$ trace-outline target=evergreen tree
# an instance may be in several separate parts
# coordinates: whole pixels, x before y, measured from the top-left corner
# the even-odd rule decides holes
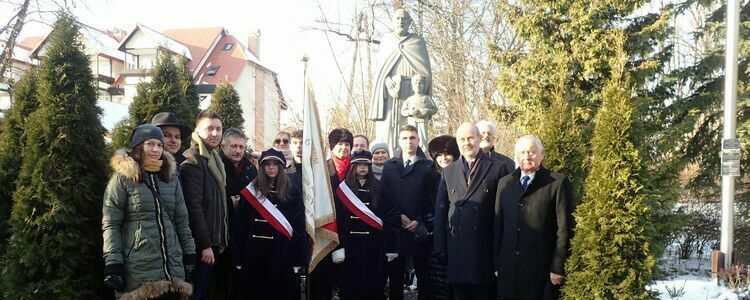
[[[600,153],[594,153],[595,128],[600,131],[594,119],[608,119],[606,115],[599,117],[600,110],[613,94],[613,82],[626,83],[624,97],[632,108],[630,127],[626,128],[629,145],[638,156],[638,160],[629,160],[628,164],[610,165],[610,172],[628,172],[634,168],[649,171],[633,174],[647,178],[635,182],[641,186],[622,197],[634,202],[643,202],[636,208],[646,210],[639,222],[646,222],[655,231],[644,236],[646,260],[661,255],[665,238],[674,225],[670,210],[677,196],[676,172],[672,163],[661,154],[664,106],[667,94],[653,84],[654,78],[661,76],[670,57],[670,46],[667,41],[672,29],[668,24],[674,12],[669,4],[655,12],[649,1],[631,0],[567,0],[533,1],[521,0],[517,1],[503,1],[503,12],[506,16],[506,21],[527,45],[522,52],[496,53],[496,58],[503,69],[498,80],[501,92],[513,105],[493,108],[499,119],[515,123],[523,132],[540,136],[545,145],[545,167],[570,176],[576,198],[583,201],[575,218],[585,218],[594,204],[585,203],[600,198],[600,190],[594,188],[603,172],[601,165],[594,167]],[[642,271],[628,288],[639,285],[651,276],[653,264],[641,261]],[[578,255],[587,255],[587,247],[606,247],[606,244],[590,244],[576,242],[571,250]],[[593,274],[578,267],[581,261],[568,266],[569,277],[586,276]],[[613,257],[633,257],[626,248],[609,248],[607,253]],[[602,274],[608,281],[594,281],[602,284],[605,293],[618,285],[609,274]],[[584,222],[575,229],[575,235],[586,235],[592,228]],[[590,298],[568,291],[570,299]],[[615,37],[623,34],[622,43],[614,43]],[[626,61],[612,65],[612,60],[622,58]],[[628,233],[632,229],[620,228]],[[604,241],[586,240],[591,243]],[[634,267],[639,262],[630,262]],[[619,295],[614,298],[630,297]]]
[[[611,73],[608,61],[615,53],[613,46],[606,43],[603,38],[617,28],[625,26],[628,34],[625,47],[629,56],[628,69],[640,82],[657,73],[664,60],[654,45],[665,39],[668,33],[669,9],[656,14],[633,15],[636,10],[644,5],[644,1],[630,0],[608,0],[592,2],[587,0],[568,0],[534,1],[522,0],[518,1],[502,1],[502,13],[517,35],[526,41],[525,51],[496,53],[495,58],[503,69],[498,79],[500,90],[512,105],[503,107],[494,107],[495,114],[500,121],[513,122],[523,132],[540,136],[545,144],[546,159],[545,164],[548,168],[569,175],[577,199],[581,199],[582,186],[589,169],[590,148],[586,146],[590,141],[593,130],[593,119],[601,103],[600,94]]]
[[[184,95],[177,68],[170,54],[165,50],[160,50],[155,65],[150,74],[151,78],[151,82],[142,82],[137,87],[137,93],[130,106],[129,110],[131,121],[131,125],[135,126],[146,123],[150,123],[153,116],[161,111],[176,112],[184,102]]]
[[[16,84],[13,90],[13,102],[5,117],[6,126],[0,138],[0,253],[2,253],[9,234],[8,221],[13,202],[12,195],[16,188],[15,183],[21,168],[22,161],[21,156],[21,149],[25,146],[26,117],[35,111],[38,105],[37,97],[38,75],[36,69],[32,69]]]
[[[184,96],[184,102],[175,113],[180,123],[190,128],[195,128],[195,119],[200,112],[200,98],[190,70],[187,65],[187,58],[180,56],[177,62],[177,67],[181,86],[181,90]],[[182,142],[183,148],[187,148],[190,144],[191,137],[189,134],[184,136]]]
[[[168,51],[160,50],[154,68],[150,70],[149,75],[152,81],[139,83],[137,87],[137,93],[129,107],[130,120],[119,122],[114,130],[112,148],[117,149],[129,146],[130,135],[134,127],[140,124],[150,123],[153,116],[160,112],[174,112],[181,123],[191,128],[194,127],[194,120],[199,111],[197,90],[191,79],[187,79],[190,75],[184,60],[181,56],[177,65]],[[183,147],[187,147],[191,138],[187,135],[183,137]]]
[[[687,0],[676,7],[679,12],[694,8],[698,11],[706,10],[705,21],[696,32],[691,32],[692,41],[699,51],[691,53],[695,61],[676,69],[662,80],[661,87],[672,96],[663,114],[655,117],[669,121],[665,126],[662,139],[664,157],[671,157],[677,169],[681,170],[687,166],[693,171],[687,185],[694,199],[712,201],[720,197],[721,144],[723,135],[725,39],[726,35],[726,1],[709,1]],[[750,70],[747,65],[750,60],[750,52],[746,51],[750,44],[750,2],[742,1],[740,5],[740,16],[738,64],[737,104],[737,137],[741,143],[741,155],[740,166],[743,176],[737,178],[735,186],[737,211],[735,215],[735,251],[746,254],[750,249],[750,208],[750,194],[748,188],[750,177],[744,175],[750,168]]]
[[[190,70],[187,65],[188,61],[185,57],[179,56],[177,63],[177,67],[181,85],[182,92],[185,97],[184,104],[176,114],[182,123],[183,124],[189,127],[194,127],[194,123],[195,119],[200,112],[200,98]],[[181,120],[185,118],[185,121]]]
[[[594,120],[595,127],[591,141],[592,154],[590,174],[585,183],[585,199],[576,212],[577,227],[572,242],[572,253],[565,268],[569,274],[563,290],[564,299],[651,299],[645,285],[652,279],[652,272],[656,261],[651,244],[656,237],[651,211],[654,206],[644,184],[647,179],[640,152],[635,145],[636,111],[632,103],[635,89],[626,74],[622,74],[625,60],[614,59],[611,77],[601,93],[601,106]],[[623,34],[604,40],[622,47]]]
[[[39,82],[38,108],[26,122],[26,144],[22,151],[23,162],[14,197],[15,201],[11,217],[12,235],[8,243],[2,272],[3,282],[2,291],[7,299],[96,299],[101,297],[103,266],[101,252],[101,201],[106,182],[103,133],[104,129],[100,122],[101,109],[96,106],[97,96],[88,56],[84,53],[76,22],[68,16],[61,16],[47,40],[46,56],[42,60]]]
[[[218,85],[212,96],[211,102],[209,108],[217,112],[221,117],[223,128],[235,128],[243,130],[244,119],[242,116],[242,108],[240,104],[240,99],[238,94],[230,83],[223,83]]]
[[[124,118],[126,119],[121,120],[116,123],[112,133],[112,139],[111,143],[109,147],[110,153],[122,148],[126,148],[130,146],[131,135],[134,128],[131,124],[129,118]]]

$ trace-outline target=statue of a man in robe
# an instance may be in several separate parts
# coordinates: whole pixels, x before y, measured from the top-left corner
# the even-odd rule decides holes
[[[375,122],[376,140],[384,141],[394,149],[398,147],[397,141],[400,127],[407,124],[407,118],[401,115],[403,102],[414,93],[412,89],[411,78],[415,75],[419,74],[425,77],[427,84],[425,88],[427,96],[432,96],[432,76],[430,62],[425,42],[422,37],[408,32],[412,21],[407,11],[400,9],[395,12],[392,22],[393,32],[385,36],[382,41],[380,51],[380,67],[375,84],[370,109],[370,118]],[[421,147],[426,148],[426,144]]]

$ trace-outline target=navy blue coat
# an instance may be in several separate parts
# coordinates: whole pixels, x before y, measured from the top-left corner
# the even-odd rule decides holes
[[[357,181],[356,188],[350,187],[358,198],[383,221],[383,230],[378,230],[365,223],[347,208],[336,194],[335,195],[340,246],[344,248],[346,257],[341,270],[342,294],[348,298],[361,299],[374,295],[383,294],[386,281],[386,253],[398,253],[398,238],[401,227],[400,215],[388,198],[384,197],[388,191],[382,186],[376,189],[367,183],[361,187]]]
[[[432,204],[434,200],[429,196],[434,194],[431,190],[434,168],[434,163],[426,158],[422,152],[418,150],[416,161],[407,169],[404,168],[404,162],[400,154],[391,159],[384,164],[383,173],[381,179],[381,184],[385,186],[389,191],[391,202],[395,204],[399,211],[410,219],[418,222],[425,227],[432,214]],[[407,256],[417,254],[430,254],[430,247],[417,247],[417,244],[414,233],[402,228],[399,242],[400,248],[399,256]]]
[[[509,174],[504,164],[485,154],[480,161],[471,184],[467,185],[462,157],[452,164],[445,168],[438,190],[434,221],[434,232],[435,252],[446,254],[448,266],[448,282],[454,284],[490,284],[494,282],[493,253],[493,234],[496,192],[499,179]]]
[[[235,213],[235,222],[233,228],[233,235],[236,239],[232,244],[233,266],[241,266],[242,279],[238,286],[243,286],[242,290],[252,292],[251,296],[266,299],[293,299],[299,288],[296,284],[296,278],[293,272],[293,267],[303,267],[305,262],[306,237],[304,207],[300,189],[293,186],[289,196],[286,202],[280,202],[272,193],[268,198],[282,213],[291,224],[293,229],[292,240],[288,239],[269,224],[266,219],[255,210],[243,195]]]

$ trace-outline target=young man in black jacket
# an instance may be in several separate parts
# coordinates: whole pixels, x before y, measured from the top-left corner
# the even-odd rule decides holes
[[[429,198],[433,194],[430,187],[434,165],[432,161],[426,158],[420,147],[417,128],[411,125],[407,125],[400,128],[398,144],[399,142],[400,150],[394,153],[394,157],[385,163],[380,183],[390,191],[390,199],[400,212],[401,216],[400,252],[397,258],[388,263],[388,273],[390,285],[389,298],[393,300],[403,299],[404,275],[406,258],[412,258],[417,278],[425,278],[427,274],[426,269],[430,250],[428,246],[419,245],[418,240],[428,238],[424,236],[430,231],[433,199]]]
[[[222,138],[222,124],[218,114],[210,110],[204,110],[196,117],[196,127],[191,136],[193,146],[184,152],[186,159],[181,166],[181,171],[184,195],[189,215],[190,226],[196,245],[196,249],[199,259],[193,277],[193,285],[194,289],[192,299],[202,299],[213,276],[215,260],[226,248],[228,244],[228,221],[226,197],[226,176],[224,165],[216,148],[220,145]]]

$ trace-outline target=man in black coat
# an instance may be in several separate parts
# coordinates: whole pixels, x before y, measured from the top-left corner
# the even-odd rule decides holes
[[[419,247],[416,241],[429,238],[427,234],[432,212],[432,201],[429,181],[434,167],[432,161],[428,160],[419,147],[419,139],[416,126],[407,125],[400,128],[399,139],[400,153],[395,153],[394,157],[385,163],[381,179],[381,183],[389,190],[391,200],[401,212],[401,232],[399,240],[400,248],[399,256],[389,263],[388,269],[390,286],[389,291],[389,299],[395,300],[403,299],[403,293],[405,262],[406,257],[412,257],[417,278],[426,278],[429,247]]]
[[[541,165],[544,155],[542,142],[536,136],[524,136],[519,139],[515,147],[515,157],[519,167],[512,174],[501,179],[497,187],[497,197],[495,205],[495,223],[494,240],[495,268],[498,279],[498,295],[507,299],[558,299],[560,286],[564,279],[564,264],[570,253],[570,242],[574,228],[572,190],[570,182],[564,175],[547,170]]]
[[[221,144],[223,128],[219,115],[215,112],[210,110],[204,110],[196,117],[196,127],[191,136],[192,146],[184,152],[186,159],[181,165],[182,184],[186,205],[188,210],[190,227],[196,244],[196,251],[200,251],[200,260],[197,265],[193,277],[194,290],[191,299],[202,299],[205,295],[209,283],[213,277],[215,261],[228,245],[228,220],[226,200],[226,175],[223,162],[215,149]]]
[[[226,171],[226,199],[228,222],[229,228],[233,228],[233,225],[236,220],[236,210],[241,200],[240,191],[246,187],[257,175],[257,170],[244,155],[247,141],[246,135],[241,131],[235,128],[230,128],[224,131],[221,147],[222,151],[220,155]],[[231,259],[232,255],[229,250],[233,247],[229,247],[216,263],[216,281],[215,292],[212,296],[230,299],[238,299],[239,286],[237,284],[240,279],[238,272],[234,272],[231,263]],[[230,234],[230,246],[238,238]]]
[[[494,271],[490,262],[493,258],[493,245],[491,237],[493,235],[495,194],[498,180],[508,173],[505,165],[480,150],[479,145],[480,136],[477,127],[471,123],[464,123],[457,129],[456,138],[460,149],[461,157],[444,169],[437,194],[434,223],[435,228],[434,232],[435,252],[447,258],[448,268],[448,281],[453,299],[494,299],[495,293]]]
[[[496,140],[496,128],[495,124],[491,121],[487,120],[483,120],[476,123],[481,136],[480,144],[480,148],[491,157],[499,161],[504,164],[509,172],[511,172],[516,168],[515,163],[512,159],[506,156],[495,151],[494,145]]]

